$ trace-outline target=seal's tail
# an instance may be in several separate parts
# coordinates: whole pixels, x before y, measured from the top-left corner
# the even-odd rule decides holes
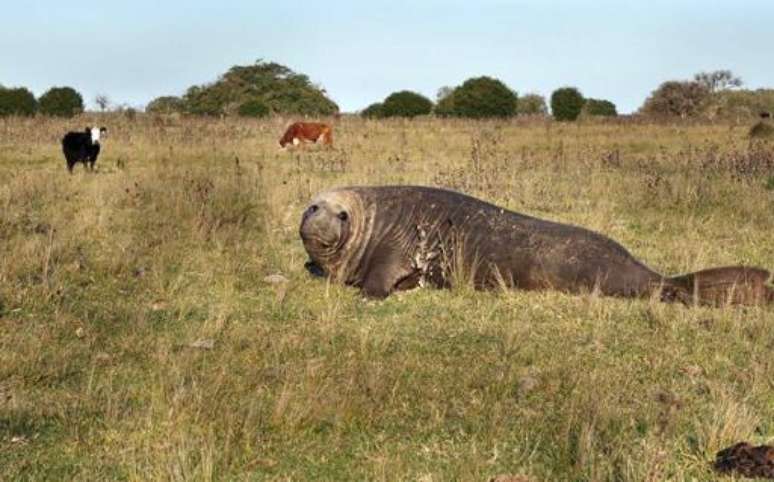
[[[662,292],[662,299],[682,302],[688,304],[724,305],[728,304],[757,305],[774,304],[774,289],[766,284],[773,278],[769,272],[761,268],[738,266],[709,269],[677,276],[665,279],[665,285]]]

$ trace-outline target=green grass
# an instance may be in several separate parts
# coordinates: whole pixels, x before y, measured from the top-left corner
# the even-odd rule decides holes
[[[284,127],[283,120],[199,120],[139,116],[135,121],[112,117],[99,120],[111,129],[95,174],[67,174],[56,140],[73,125],[61,120],[0,120],[0,404],[0,477],[11,480],[486,480],[497,474],[522,474],[533,480],[716,480],[709,466],[717,451],[737,441],[774,443],[774,312],[771,307],[713,309],[554,293],[443,291],[425,290],[399,294],[381,302],[366,301],[354,290],[309,277],[302,266],[306,258],[297,234],[300,213],[312,194],[330,187],[353,184],[413,183],[453,187],[528,214],[590,227],[617,239],[648,264],[667,274],[738,263],[774,268],[774,195],[768,147],[748,150],[745,126],[659,125],[612,122],[569,124],[443,120],[367,121],[344,118],[335,123],[337,150],[278,153],[276,142]],[[263,278],[278,272],[290,280],[273,286]],[[212,350],[189,346],[200,340],[213,340]]]

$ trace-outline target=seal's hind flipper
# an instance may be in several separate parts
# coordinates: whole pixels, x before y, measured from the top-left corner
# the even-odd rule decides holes
[[[689,304],[723,305],[727,304],[762,305],[769,303],[774,303],[774,289],[767,285],[772,276],[769,272],[761,268],[738,266],[732,266],[709,269],[668,278],[666,289],[674,293],[676,300]]]

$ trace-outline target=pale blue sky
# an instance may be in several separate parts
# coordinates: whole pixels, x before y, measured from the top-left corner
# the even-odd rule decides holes
[[[623,113],[635,110],[655,87],[664,80],[690,78],[696,71],[729,68],[742,77],[748,87],[774,86],[774,0],[715,1],[711,0],[553,0],[497,1],[493,0],[363,1],[164,1],[160,0],[32,1],[5,3],[0,10],[0,85],[29,87],[38,95],[53,85],[71,85],[80,91],[92,106],[95,94],[106,93],[113,102],[141,106],[158,95],[182,94],[189,85],[210,82],[234,64],[250,64],[259,58],[279,62],[320,82],[344,111],[356,111],[396,90],[413,89],[434,99],[438,87],[458,84],[470,76],[488,75],[498,77],[519,93],[536,92],[548,96],[557,86],[576,85],[586,96],[611,99]]]

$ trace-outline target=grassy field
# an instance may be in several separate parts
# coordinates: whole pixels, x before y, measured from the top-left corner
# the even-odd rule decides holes
[[[303,267],[306,257],[297,233],[302,208],[315,192],[341,185],[411,183],[455,188],[526,214],[590,227],[616,239],[656,270],[669,274],[728,264],[750,264],[774,269],[774,145],[749,145],[746,125],[656,125],[627,122],[559,124],[539,120],[484,122],[446,120],[372,121],[344,118],[335,121],[335,149],[280,153],[276,143],[287,121],[85,117],[76,120],[0,119],[0,478],[7,480],[487,480],[499,474],[521,475],[525,481],[605,481],[716,480],[709,464],[718,450],[738,441],[774,443],[774,307],[716,309],[554,293],[446,291],[422,290],[399,294],[381,302],[366,301],[354,290],[309,277]],[[58,142],[65,131],[96,123],[110,128],[96,172],[68,175]],[[272,285],[265,277],[281,273],[288,281]]]

